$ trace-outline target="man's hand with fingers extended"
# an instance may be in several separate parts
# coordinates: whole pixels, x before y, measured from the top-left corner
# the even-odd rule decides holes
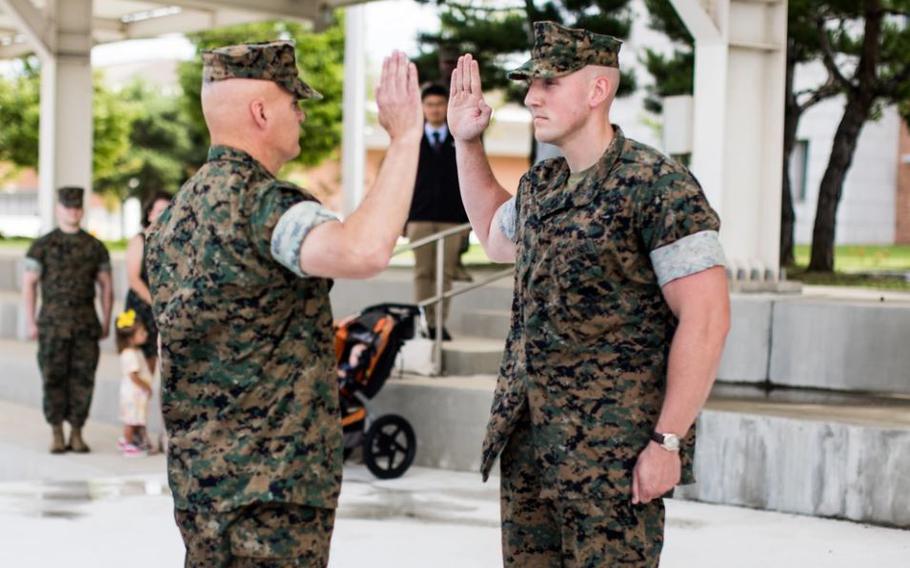
[[[379,110],[379,121],[393,141],[400,139],[420,139],[423,132],[423,116],[420,103],[420,90],[418,84],[416,65],[408,60],[404,53],[397,51],[384,59],[380,81],[376,88],[376,99]]]
[[[480,137],[489,124],[493,109],[484,102],[478,62],[468,53],[460,57],[452,75],[448,111],[448,125],[453,137],[457,140],[464,141],[473,141]]]

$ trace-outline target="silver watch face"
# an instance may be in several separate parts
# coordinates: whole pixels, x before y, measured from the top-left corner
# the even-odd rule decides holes
[[[663,434],[664,441],[661,445],[666,449],[670,451],[678,451],[680,447],[680,440],[678,436],[674,434]]]

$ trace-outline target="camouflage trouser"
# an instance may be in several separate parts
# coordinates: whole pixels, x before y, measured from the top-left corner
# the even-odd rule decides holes
[[[75,337],[58,337],[42,334],[39,337],[38,362],[42,376],[44,397],[43,407],[46,420],[49,424],[56,425],[66,420],[72,427],[81,428],[87,419],[93,394],[95,374],[99,358],[99,346],[97,338]]]
[[[175,517],[183,538],[186,550],[185,568],[255,567],[284,568],[296,567],[321,568],[327,566],[335,513],[333,509],[325,509],[285,503],[265,503],[251,505],[225,513],[199,512],[176,510]]]
[[[505,567],[538,568],[594,568],[618,566],[657,567],[663,543],[664,507],[662,500],[656,500],[646,505],[631,505],[631,496],[625,495],[605,501],[574,500],[554,501],[540,498],[541,482],[534,458],[527,422],[518,425],[501,456],[501,502],[503,559]]]

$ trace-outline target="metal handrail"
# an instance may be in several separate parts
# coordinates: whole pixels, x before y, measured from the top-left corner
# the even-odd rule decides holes
[[[461,225],[430,235],[412,243],[397,246],[391,256],[396,256],[402,253],[414,250],[442,239],[448,236],[464,232],[470,231],[472,227],[470,223],[466,223]]]
[[[423,313],[427,305],[435,304],[435,331],[433,355],[434,375],[439,376],[442,371],[442,338],[443,328],[442,303],[448,299],[487,285],[512,274],[513,268],[503,270],[481,281],[459,289],[443,292],[444,258],[445,246],[436,246],[436,295],[421,301],[417,304]],[[470,222],[428,236],[417,241],[396,247],[391,256],[395,256],[442,240],[447,237],[469,231],[471,227]]]

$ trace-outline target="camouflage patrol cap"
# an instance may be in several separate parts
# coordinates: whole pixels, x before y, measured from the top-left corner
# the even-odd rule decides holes
[[[618,39],[608,35],[594,33],[583,29],[569,28],[551,21],[534,22],[534,44],[531,51],[531,59],[520,67],[508,73],[508,78],[514,80],[527,80],[535,78],[554,78],[569,74],[588,65],[597,65],[618,68],[618,56],[622,42]]]
[[[63,206],[69,208],[83,208],[83,202],[84,190],[82,187],[72,186],[65,186],[59,188],[57,192],[58,196],[58,202]]]
[[[323,96],[299,78],[296,62],[294,44],[287,41],[270,42],[232,45],[203,52],[203,79],[205,83],[235,78],[251,79],[273,81],[300,99],[321,99]]]

